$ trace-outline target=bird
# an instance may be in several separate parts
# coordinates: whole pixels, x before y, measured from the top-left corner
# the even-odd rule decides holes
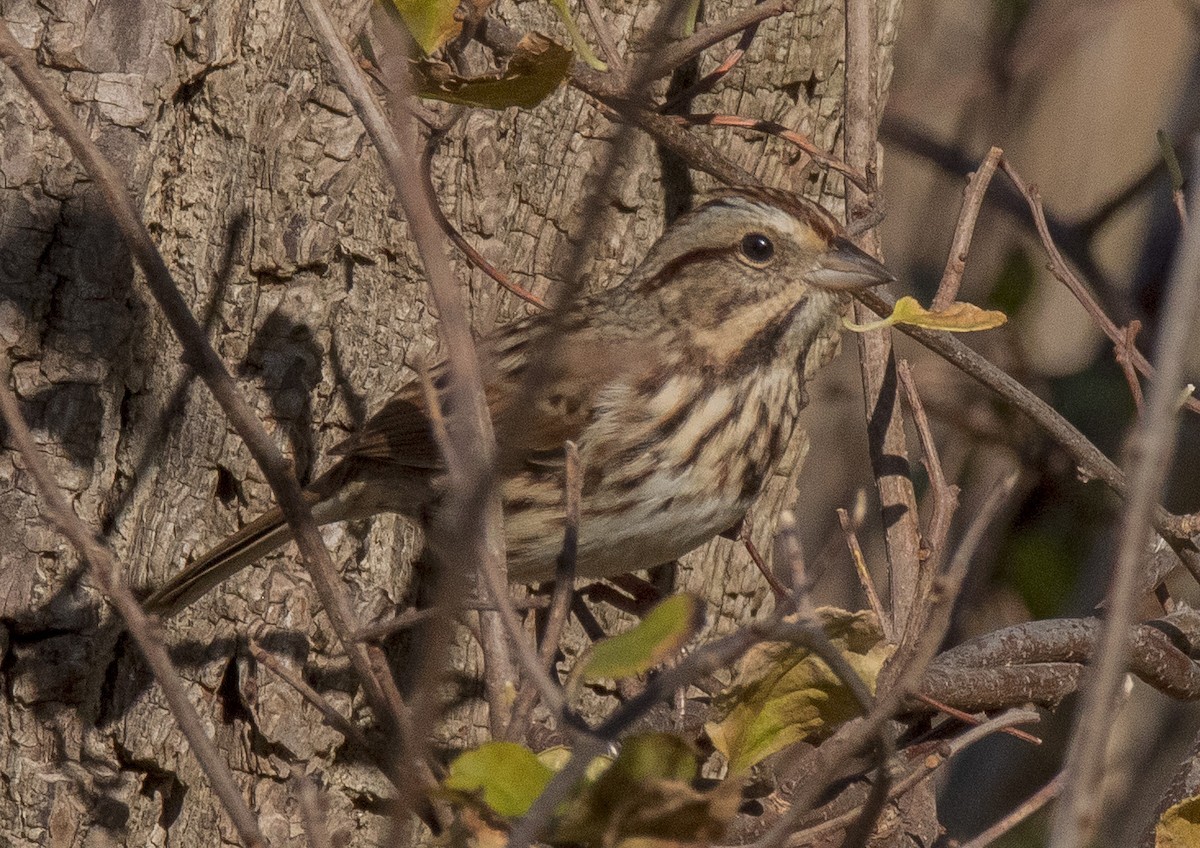
[[[740,523],[783,455],[807,399],[806,384],[838,350],[844,312],[854,292],[894,280],[885,266],[852,243],[836,219],[825,208],[779,188],[726,187],[670,225],[625,280],[581,297],[553,323],[558,338],[536,370],[536,386],[524,383],[550,318],[544,312],[516,319],[480,341],[484,391],[504,456],[515,458],[498,469],[509,580],[526,583],[552,579],[564,531],[564,443],[574,441],[582,464],[576,574],[590,578],[614,576],[670,562]],[[362,428],[331,451],[338,460],[304,490],[319,525],[391,511],[423,523],[435,512],[446,478],[422,384],[417,379],[398,390]],[[143,601],[147,610],[167,618],[289,540],[292,533],[276,508],[214,546]],[[442,398],[450,375],[444,367],[430,372]]]

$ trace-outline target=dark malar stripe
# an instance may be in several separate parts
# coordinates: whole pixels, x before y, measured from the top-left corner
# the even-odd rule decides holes
[[[767,363],[776,358],[781,341],[794,322],[797,315],[808,306],[809,297],[806,293],[789,310],[775,317],[752,335],[733,358],[727,364],[725,370],[727,375],[741,374]]]

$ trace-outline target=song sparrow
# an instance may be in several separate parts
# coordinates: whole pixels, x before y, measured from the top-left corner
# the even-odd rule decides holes
[[[824,210],[785,192],[739,189],[725,192],[675,222],[624,282],[581,299],[566,319],[554,359],[531,394],[515,409],[539,315],[501,328],[481,346],[487,395],[498,433],[510,435],[504,451],[522,460],[501,472],[509,576],[516,582],[552,577],[564,525],[563,440],[577,442],[583,471],[577,574],[592,577],[619,574],[674,560],[740,521],[783,452],[806,399],[805,382],[838,350],[841,316],[853,290],[893,279],[884,267],[845,239],[837,222]],[[326,523],[392,510],[420,521],[438,500],[439,456],[425,411],[421,387],[414,382],[401,389],[361,430],[333,451],[343,457],[307,489],[316,521]],[[146,600],[150,610],[169,615],[291,538],[276,509],[253,522],[192,564]]]

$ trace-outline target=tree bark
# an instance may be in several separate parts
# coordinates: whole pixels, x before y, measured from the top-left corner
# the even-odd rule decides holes
[[[189,4],[4,0],[0,14],[57,83],[127,180],[184,295],[304,480],[324,469],[320,457],[409,379],[421,358],[436,358],[435,323],[412,245],[361,125],[324,64],[296,5],[276,2]],[[270,506],[271,493],[206,390],[193,379],[96,194],[14,78],[0,74],[0,334],[24,411],[78,513],[105,537],[136,586],[158,585],[188,559]],[[0,833],[11,846],[209,844],[236,840],[156,688],[69,548],[43,521],[20,458],[7,451],[0,455],[0,666],[5,701],[0,740]],[[272,844],[304,844],[291,776],[313,774],[327,791],[329,825],[362,845],[384,840],[389,784],[295,692],[253,661],[246,644],[254,639],[307,679],[346,715],[358,716],[359,698],[303,573],[286,551],[222,587],[164,628],[174,656]],[[538,294],[552,294],[581,225],[577,208],[615,127],[586,97],[565,86],[534,110],[467,111],[438,145],[432,170],[439,205],[478,250]],[[762,26],[747,57],[695,109],[767,118],[807,134],[821,149],[840,151],[842,6],[813,0]],[[690,193],[677,167],[665,167],[651,140],[640,135],[623,166],[599,253],[588,260],[589,284],[615,285],[661,232],[667,206]],[[396,517],[328,527],[325,536],[367,624],[412,600],[410,573],[420,534]],[[710,631],[725,631],[769,605],[769,593],[740,545],[718,539],[687,559],[678,583],[708,599]],[[800,190],[837,209],[842,183],[818,169],[798,172],[795,151],[780,140],[702,129],[733,160],[770,184]],[[455,255],[479,330],[528,309]],[[486,710],[468,681],[442,732],[459,746],[486,738]],[[624,50],[648,29],[658,6],[612,0],[604,8]],[[514,27],[567,39],[548,5],[529,2],[491,11]],[[767,550],[776,513],[793,489],[780,476],[757,507],[756,539]],[[881,86],[886,89],[900,0],[879,3]],[[465,633],[453,652],[463,682],[479,678],[480,653]],[[363,1],[335,9],[351,44],[367,16]],[[704,72],[725,56],[718,46],[700,61]],[[620,627],[621,617],[602,607],[602,624]],[[583,642],[577,631],[565,649],[569,658]],[[715,20],[734,10],[709,9]]]

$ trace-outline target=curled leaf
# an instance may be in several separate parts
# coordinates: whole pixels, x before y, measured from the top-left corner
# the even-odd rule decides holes
[[[1004,325],[1008,317],[1002,312],[994,310],[985,310],[973,304],[957,301],[944,310],[930,311],[921,306],[917,300],[910,296],[904,296],[897,301],[891,314],[885,318],[859,325],[846,318],[842,321],[846,328],[855,332],[864,332],[899,324],[906,324],[933,330],[952,332],[972,332],[990,329]]]
[[[732,773],[745,771],[768,756],[795,742],[826,737],[840,724],[859,714],[859,707],[850,691],[825,663],[802,645],[772,642],[759,645],[744,656],[737,665],[733,685],[713,707],[718,718],[705,727],[713,743],[729,760]],[[850,612],[829,607],[817,610],[827,635],[873,692],[877,675],[893,649],[884,640],[877,618],[870,611]]]
[[[658,604],[630,631],[596,642],[580,665],[580,674],[587,680],[607,678],[616,679],[634,676],[649,670],[678,651],[693,638],[703,624],[704,610],[702,602],[695,596],[688,594],[678,594],[670,597]]]
[[[413,66],[417,94],[422,97],[470,106],[502,110],[511,106],[532,108],[554,91],[566,76],[573,58],[573,53],[540,33],[530,32],[523,38],[505,68],[499,72],[469,78],[458,75],[446,63],[430,60],[416,61]]]
[[[1183,848],[1200,844],[1200,797],[1190,797],[1170,807],[1164,812],[1155,829],[1155,848]]]

